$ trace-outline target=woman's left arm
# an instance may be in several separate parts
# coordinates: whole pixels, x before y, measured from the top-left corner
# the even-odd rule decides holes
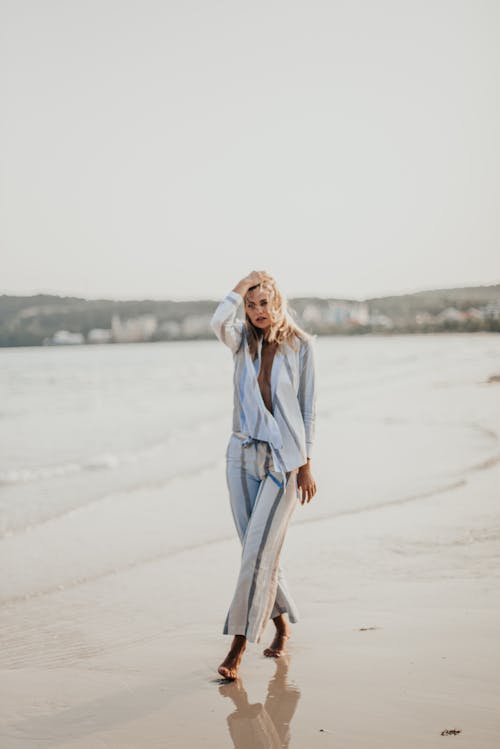
[[[299,468],[297,480],[299,489],[301,493],[301,503],[309,502],[316,492],[316,485],[311,471],[310,462],[315,434],[316,406],[316,378],[315,355],[313,339],[302,341],[299,356],[299,368],[300,372],[298,394],[299,404],[304,423],[306,440],[307,462]]]

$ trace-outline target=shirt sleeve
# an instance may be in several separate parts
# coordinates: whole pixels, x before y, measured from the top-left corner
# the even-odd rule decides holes
[[[315,353],[313,341],[310,339],[302,342],[299,355],[300,376],[299,381],[298,398],[305,428],[307,458],[311,457],[315,434],[316,408],[316,380]]]
[[[233,353],[236,353],[241,344],[244,321],[237,319],[237,313],[243,298],[238,292],[230,291],[222,300],[217,307],[212,317],[210,325],[215,334],[219,340],[230,348]]]

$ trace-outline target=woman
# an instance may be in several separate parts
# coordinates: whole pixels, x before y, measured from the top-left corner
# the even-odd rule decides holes
[[[219,304],[211,320],[211,326],[220,341],[232,350],[234,361],[234,402],[232,432],[226,451],[226,475],[234,521],[243,546],[240,571],[234,595],[222,632],[234,636],[230,651],[217,671],[226,679],[235,679],[247,641],[258,642],[270,617],[277,628],[274,640],[263,654],[272,658],[282,655],[290,630],[284,614],[293,624],[299,616],[279,564],[279,557],[289,521],[298,500],[308,503],[317,492],[310,466],[310,456],[314,438],[315,416],[315,375],[313,338],[293,322],[274,280],[266,271],[253,271],[236,285]],[[243,301],[246,321],[237,320],[237,312]]]

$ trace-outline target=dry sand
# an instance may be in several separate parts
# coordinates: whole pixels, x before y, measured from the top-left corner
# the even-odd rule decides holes
[[[219,633],[235,578],[240,549],[236,539],[203,545],[65,588],[5,605],[2,615],[3,650],[1,660],[2,749],[65,747],[69,749],[222,747],[419,747],[461,746],[470,749],[492,749],[500,744],[500,596],[499,575],[500,548],[499,463],[471,473],[453,489],[419,499],[291,526],[284,551],[284,564],[301,612],[301,621],[293,626],[288,656],[278,662],[261,655],[272,634],[270,626],[262,643],[248,645],[239,682],[222,685],[215,672],[231,640]],[[27,532],[21,543],[31,543]],[[17,570],[21,584],[23,568]]]

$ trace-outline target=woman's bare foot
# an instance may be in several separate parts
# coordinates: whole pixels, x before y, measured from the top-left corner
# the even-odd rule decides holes
[[[229,652],[225,659],[218,669],[218,673],[226,679],[235,680],[238,675],[238,669],[244,652],[246,647],[246,637],[242,635],[235,635]]]
[[[276,634],[269,648],[266,648],[262,653],[267,657],[273,657],[277,658],[282,656],[285,652],[285,644],[291,633],[289,628],[283,615],[280,616],[273,619],[276,627]]]

